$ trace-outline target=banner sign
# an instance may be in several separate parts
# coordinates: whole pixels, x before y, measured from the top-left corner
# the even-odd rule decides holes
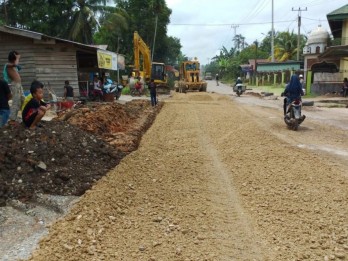
[[[97,50],[98,67],[101,69],[106,69],[113,70],[113,65],[112,67],[113,61],[113,53],[116,58],[116,54],[114,54],[114,53],[102,50]]]

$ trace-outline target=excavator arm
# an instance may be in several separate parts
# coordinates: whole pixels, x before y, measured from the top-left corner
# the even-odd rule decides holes
[[[145,81],[149,80],[151,76],[151,53],[149,48],[139,35],[137,31],[135,31],[134,34],[134,40],[133,38],[134,44],[134,69],[140,73],[141,71],[143,72],[141,76],[144,77]],[[140,66],[140,55],[142,55],[142,69]]]

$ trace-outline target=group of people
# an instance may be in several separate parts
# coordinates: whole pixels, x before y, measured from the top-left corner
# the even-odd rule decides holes
[[[157,100],[157,90],[156,92],[157,87],[155,81],[154,83],[154,79],[151,79],[149,84],[148,87],[150,92],[151,104],[153,107],[157,105],[158,101]],[[134,88],[141,93],[143,93],[144,88],[142,80],[143,79],[139,76],[135,78],[134,83]]]
[[[19,64],[20,56],[19,52],[15,51],[11,51],[8,56],[8,60],[3,69],[3,79],[0,80],[0,128],[7,124],[14,125],[19,125],[20,119],[18,119],[18,112],[22,111],[22,122],[27,128],[34,129],[42,126],[40,122],[43,117],[50,108],[50,104],[43,101],[44,92],[43,91],[44,85],[40,81],[34,80],[31,84],[30,89],[30,93],[26,98],[23,91],[21,76],[19,72],[22,68]],[[74,96],[73,87],[70,86],[69,81],[65,81],[64,94],[65,99],[72,100]],[[10,108],[9,104],[9,100],[12,100],[12,104]]]

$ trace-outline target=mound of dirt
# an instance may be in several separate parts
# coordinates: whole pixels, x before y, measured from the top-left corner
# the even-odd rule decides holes
[[[0,131],[0,206],[4,206],[7,200],[12,198],[26,201],[34,197],[36,193],[42,193],[60,195],[81,195],[110,170],[115,167],[125,155],[137,148],[142,135],[152,123],[161,106],[153,110],[147,101],[134,101],[124,105],[118,104],[109,104],[87,105],[80,108],[67,111],[58,118],[51,121],[43,122],[43,127],[32,131],[21,127],[14,127],[8,126]]]
[[[244,94],[249,95],[257,97],[261,97],[262,95],[260,93],[256,92],[251,92],[249,91]]]
[[[211,101],[213,100],[212,97],[211,97],[208,95],[204,93],[200,94],[196,94],[191,96],[189,96],[189,100],[192,101]]]
[[[65,121],[82,129],[95,134],[115,146],[122,151],[127,153],[136,149],[143,133],[152,123],[156,115],[154,112],[158,111],[162,107],[162,103],[154,110],[147,100],[134,100],[129,102],[125,105],[116,103],[98,104],[90,106],[85,106],[77,110],[67,111],[59,116],[56,120]]]

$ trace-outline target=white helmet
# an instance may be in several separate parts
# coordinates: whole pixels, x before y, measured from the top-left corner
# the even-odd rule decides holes
[[[299,78],[303,78],[303,75],[301,74],[300,73]]]
[[[241,80],[241,77],[236,78],[239,80]]]

